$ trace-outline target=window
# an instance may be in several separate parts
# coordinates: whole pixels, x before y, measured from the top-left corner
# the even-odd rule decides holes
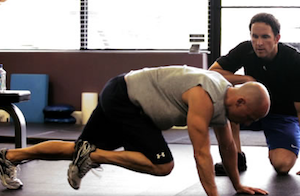
[[[137,0],[85,0],[87,7],[87,30],[86,44],[86,49],[189,49],[191,45],[190,36],[195,36],[201,40],[201,49],[208,49],[208,0],[153,0],[149,1]],[[54,0],[50,1],[32,0],[8,0],[0,5],[0,43],[0,49],[80,49],[82,43],[80,43],[81,38],[80,36],[83,31],[80,21],[80,6],[83,0]]]
[[[201,43],[201,48],[207,49],[208,15],[208,1],[198,0],[153,0],[149,1],[137,0],[110,0],[106,1],[96,0],[89,0],[88,48],[93,49],[160,49],[189,49],[191,45],[189,38],[190,34],[204,35],[204,43]]]
[[[79,0],[53,0],[49,1],[33,0],[8,0],[0,5],[0,49],[78,49],[80,44],[79,35],[80,37],[80,11]]]
[[[250,36],[249,25],[251,18],[256,14],[261,12],[265,12],[273,14],[279,21],[281,25],[281,37],[280,41],[283,42],[296,43],[300,43],[300,20],[297,19],[300,18],[300,1],[296,0],[263,0],[265,1],[257,0],[248,1],[232,0],[222,0],[222,16],[221,27],[222,31],[221,38],[221,55],[224,55],[228,53],[230,49],[231,49],[241,42],[246,40],[250,40]]]

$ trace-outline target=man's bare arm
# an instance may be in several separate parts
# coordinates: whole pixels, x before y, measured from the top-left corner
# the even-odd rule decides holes
[[[234,85],[241,84],[250,81],[256,81],[253,77],[246,75],[241,75],[235,74],[229,71],[223,69],[219,63],[218,62],[214,62],[214,63],[209,69],[209,70],[218,72],[219,73],[225,77],[228,81]]]
[[[210,145],[209,130],[208,126],[213,114],[213,107],[212,102],[208,94],[199,86],[193,88],[189,90],[183,94],[183,100],[188,104],[189,108],[187,118],[187,122],[189,135],[193,146],[194,152],[194,156],[200,181],[208,196],[218,196],[217,187],[215,181],[214,174],[213,161],[212,157],[210,153]]]

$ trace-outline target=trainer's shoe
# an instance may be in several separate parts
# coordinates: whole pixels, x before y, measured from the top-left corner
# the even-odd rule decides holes
[[[242,172],[247,170],[246,157],[244,153],[242,152],[240,153],[238,153],[238,168],[239,172]],[[224,167],[222,163],[216,163],[215,166],[215,175],[218,176],[227,176],[227,174]]]
[[[16,166],[8,160],[6,158],[7,149],[1,149],[0,152],[0,177],[2,185],[9,189],[18,189],[22,187],[23,185],[23,184],[20,179],[17,178],[17,166]]]
[[[95,167],[95,163],[92,162],[90,158],[90,153],[95,151],[96,150],[96,146],[91,144],[87,141],[84,141],[80,140],[76,142],[75,146],[75,150],[72,163],[70,163],[68,171],[68,181],[71,186],[76,190],[80,188],[80,184],[82,179],[85,175],[90,169]]]

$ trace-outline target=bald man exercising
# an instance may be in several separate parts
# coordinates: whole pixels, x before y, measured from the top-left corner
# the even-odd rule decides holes
[[[244,186],[240,183],[237,165],[237,150],[233,140],[229,121],[248,124],[265,116],[269,112],[270,101],[268,92],[264,86],[257,82],[246,83],[239,87],[234,87],[219,73],[188,66],[163,66],[154,68],[146,68],[123,74],[109,80],[100,94],[98,106],[92,114],[82,133],[76,142],[52,141],[44,142],[24,149],[2,149],[0,153],[0,163],[2,184],[8,188],[15,189],[22,186],[22,182],[14,175],[14,163],[29,159],[67,159],[72,160],[68,170],[68,180],[73,189],[79,189],[81,180],[90,169],[101,164],[110,164],[120,166],[135,171],[158,176],[168,175],[172,170],[174,166],[172,154],[162,134],[162,130],[166,130],[174,126],[188,126],[188,131],[194,150],[194,155],[200,180],[208,196],[218,196],[217,188],[214,178],[214,168],[210,148],[209,127],[213,127],[218,141],[222,160],[234,187],[238,193],[258,194],[268,194],[263,190]],[[114,150],[123,146],[124,151]]]

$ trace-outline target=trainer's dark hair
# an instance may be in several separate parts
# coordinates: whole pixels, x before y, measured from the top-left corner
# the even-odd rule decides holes
[[[251,31],[252,24],[256,23],[257,22],[262,22],[268,24],[266,25],[270,25],[275,36],[277,36],[280,32],[280,24],[278,20],[271,14],[265,13],[259,13],[252,17],[252,18],[249,25],[249,30]]]

